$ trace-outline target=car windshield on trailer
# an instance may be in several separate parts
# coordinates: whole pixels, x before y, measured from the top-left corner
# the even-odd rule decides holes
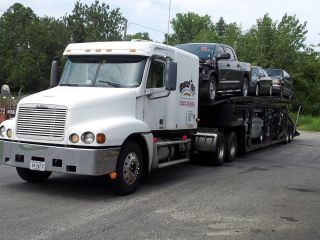
[[[266,73],[267,71],[268,76],[273,76],[282,77],[282,70],[276,69],[265,69]]]
[[[203,44],[180,44],[182,45],[177,45],[176,47],[183,50],[193,54],[197,56],[201,59],[207,60],[214,56],[215,45]]]

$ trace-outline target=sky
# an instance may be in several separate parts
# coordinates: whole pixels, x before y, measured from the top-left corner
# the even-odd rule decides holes
[[[316,45],[320,43],[320,0],[252,0],[231,0],[225,1],[221,0],[217,1],[211,0],[171,0],[171,18],[178,13],[186,13],[189,11],[203,15],[208,14],[215,23],[222,16],[227,23],[234,22],[240,24],[246,30],[256,23],[256,20],[263,17],[267,12],[273,20],[280,21],[285,12],[291,15],[296,15],[302,23],[306,21],[308,33],[306,43],[309,45],[313,44]],[[124,17],[128,19],[128,34],[132,34],[138,32],[148,32],[153,41],[164,42],[164,33],[168,31],[169,8],[170,0],[104,0],[112,9],[119,8]],[[75,0],[0,0],[0,15],[14,3],[18,2],[33,9],[36,14],[40,16],[44,16],[61,17],[68,13],[71,13],[74,6]],[[83,0],[80,2],[91,4],[95,0]],[[172,32],[171,27],[169,31]],[[137,25],[143,25],[143,27]]]

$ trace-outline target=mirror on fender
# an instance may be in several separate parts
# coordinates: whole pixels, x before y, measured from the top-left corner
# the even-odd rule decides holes
[[[219,60],[230,59],[231,57],[230,53],[223,53],[221,54],[216,56],[216,60],[218,61]]]
[[[165,87],[168,91],[172,91],[176,90],[177,80],[177,62],[175,62],[171,60],[172,61],[168,61],[166,65],[166,74]]]
[[[57,71],[57,67],[58,63],[56,59],[55,58],[52,62],[51,69],[50,80],[50,84],[49,88],[52,88],[57,86],[58,84]]]

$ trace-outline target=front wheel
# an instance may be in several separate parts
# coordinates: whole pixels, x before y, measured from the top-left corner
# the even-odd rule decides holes
[[[248,80],[249,79],[245,78],[243,80],[242,89],[241,90],[242,96],[246,97],[247,95],[248,97],[248,83],[249,85]]]
[[[35,183],[43,182],[47,180],[50,176],[52,173],[53,172],[45,171],[41,171],[29,170],[31,169],[17,167],[16,169],[19,176],[24,180],[28,182]]]
[[[116,168],[117,178],[111,181],[111,186],[114,193],[121,195],[126,195],[131,193],[135,191],[139,184],[142,175],[143,167],[142,155],[140,147],[136,143],[128,141],[130,142],[125,143],[122,148],[119,155]]]
[[[226,153],[225,140],[224,136],[222,133],[218,133],[216,143],[216,151],[211,154],[211,158],[212,164],[216,166],[220,166],[223,165],[225,158]]]
[[[270,86],[269,91],[269,96],[272,96],[273,92],[272,90],[272,86]]]
[[[200,97],[204,100],[208,101],[210,103],[214,102],[217,96],[217,83],[215,78],[212,74],[209,79],[208,81],[203,82],[203,84],[200,89]]]
[[[255,91],[255,96],[257,96],[258,98],[259,94],[259,84],[256,84]]]

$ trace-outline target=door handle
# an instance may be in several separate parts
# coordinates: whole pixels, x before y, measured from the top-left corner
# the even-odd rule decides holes
[[[228,62],[227,67],[230,67],[230,64]]]

